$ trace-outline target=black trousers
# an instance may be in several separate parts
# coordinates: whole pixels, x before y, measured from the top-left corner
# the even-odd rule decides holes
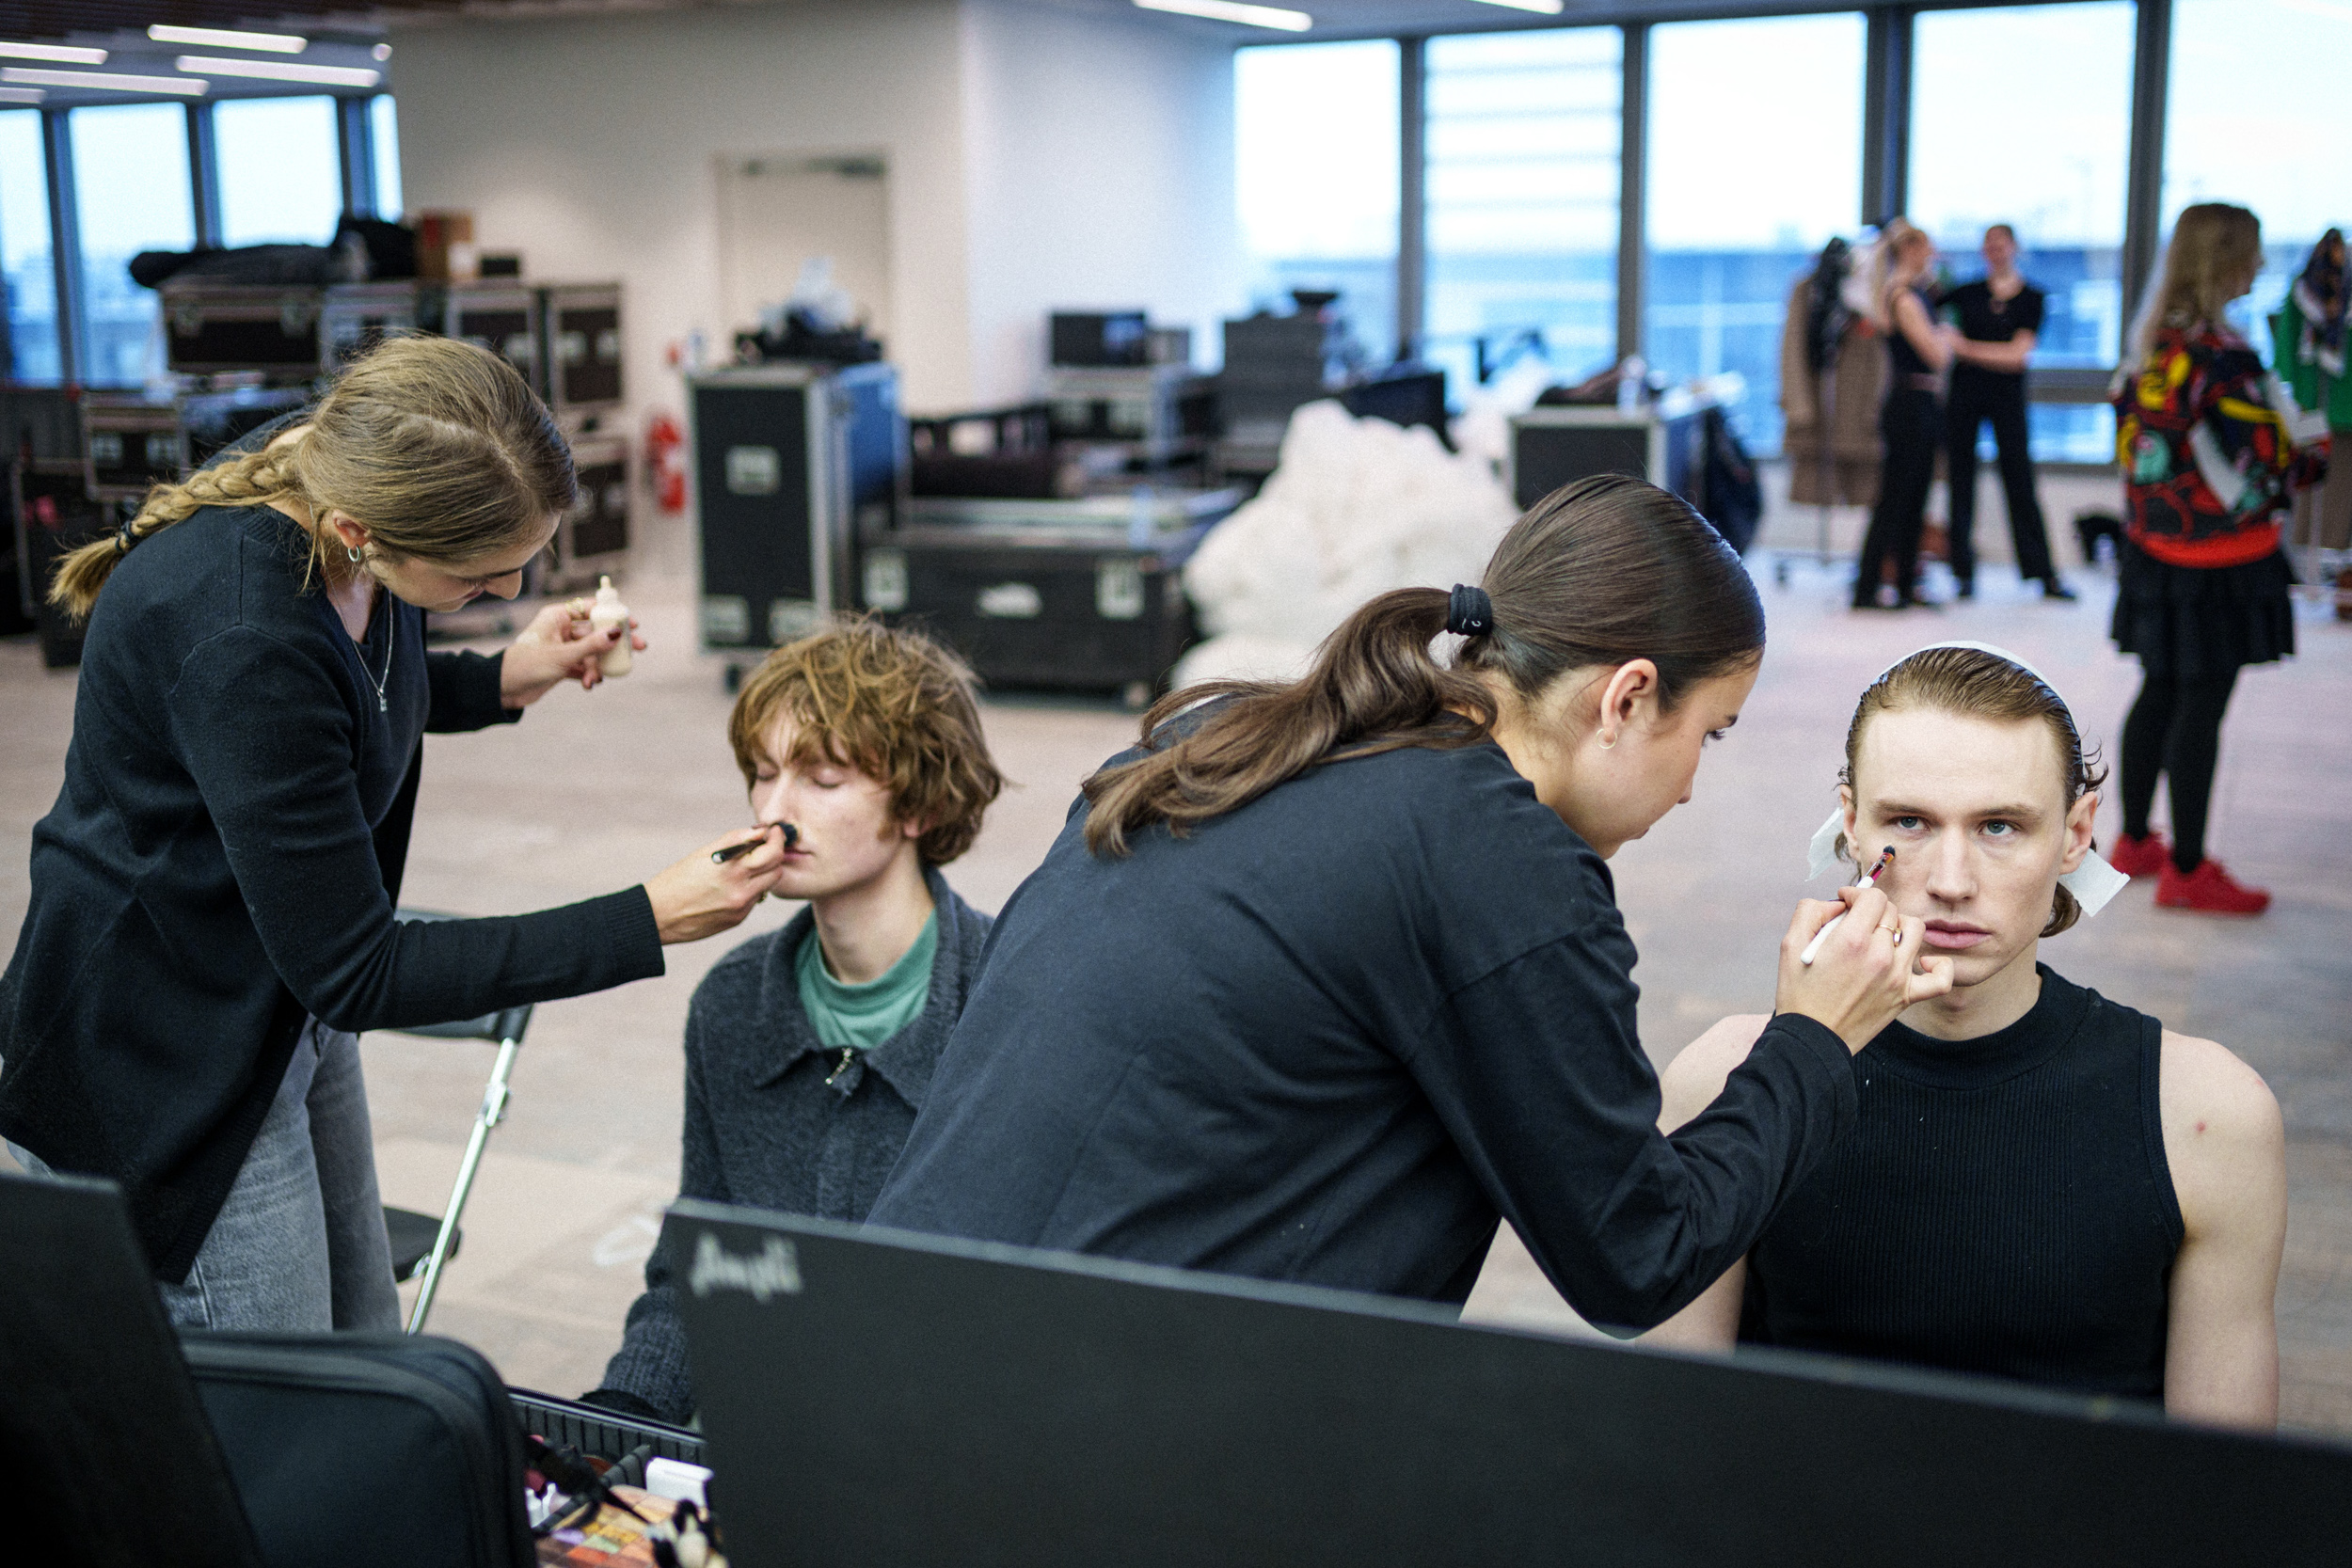
[[[1906,603],[1915,596],[1918,554],[1927,498],[1931,487],[1941,430],[1937,398],[1929,390],[1899,388],[1887,394],[1879,418],[1884,451],[1878,501],[1863,544],[1854,594],[1857,608],[1874,603],[1886,560],[1892,557],[1899,597]]]
[[[1977,437],[1982,421],[1992,422],[2017,566],[2022,578],[2050,580],[2054,572],[2045,522],[2038,502],[2029,451],[2024,376],[1978,372],[1960,366],[1951,378],[1946,413],[1946,449],[1949,500],[1949,545],[1951,571],[1963,584],[1974,581],[1973,530],[1977,494]]]
[[[2124,832],[2134,836],[2145,836],[2159,774],[2169,780],[2174,865],[2185,874],[2202,862],[2213,783],[2217,765],[2219,731],[2237,674],[2234,669],[2223,676],[2191,680],[2148,675],[2124,724],[2120,758]]]

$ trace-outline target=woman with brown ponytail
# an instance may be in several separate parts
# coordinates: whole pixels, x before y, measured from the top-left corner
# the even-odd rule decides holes
[[[1782,944],[1777,1016],[1712,1109],[1668,1139],[1654,1129],[1661,1089],[1637,1037],[1632,949],[1605,862],[1690,794],[1703,742],[1731,725],[1755,681],[1765,638],[1761,606],[1738,558],[1687,504],[1643,482],[1611,475],[1566,486],[1515,524],[1475,588],[1400,590],[1373,598],[1330,638],[1303,681],[1185,690],[1146,716],[1143,744],[1092,776],[1058,843],[1007,906],[904,1154],[868,1220],[877,1225],[1453,1303],[1465,1299],[1502,1217],[1508,1218],[1566,1299],[1596,1323],[1641,1328],[1673,1314],[1750,1245],[1780,1201],[1854,1121],[1851,1057],[1906,1006],[1948,986],[1948,959],[1914,974],[1921,932],[1869,889],[1799,907]],[[1851,911],[1808,967],[1799,951],[1840,910]],[[1463,639],[1450,666],[1432,658],[1431,642],[1449,630]]]
[[[546,409],[503,360],[460,342],[420,338],[390,341],[347,372],[317,405],[260,430],[185,482],[157,486],[134,522],[61,562],[51,597],[89,621],[62,792],[32,835],[30,908],[0,988],[0,1132],[28,1169],[108,1177],[120,1184],[172,1319],[187,1325],[268,1329],[397,1328],[398,1311],[376,1191],[356,1032],[462,1018],[661,974],[661,946],[733,927],[779,875],[773,845],[721,864],[705,848],[640,886],[564,909],[508,918],[412,924],[394,918],[425,733],[504,723],[565,679],[588,686],[620,632],[578,632],[565,608],[550,608],[500,656],[424,651],[423,611],[452,610],[485,592],[509,597],[575,496],[571,457]]]

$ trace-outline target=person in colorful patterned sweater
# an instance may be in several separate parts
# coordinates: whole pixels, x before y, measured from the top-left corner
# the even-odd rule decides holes
[[[2111,858],[2117,868],[2136,877],[2156,874],[2159,905],[2217,913],[2258,914],[2269,904],[2268,893],[2241,885],[2205,853],[2205,832],[2222,720],[2240,667],[2274,661],[2295,651],[2289,568],[2279,546],[2293,491],[2317,480],[2325,446],[2297,446],[2308,435],[2250,346],[2224,320],[2225,306],[2248,292],[2263,262],[2259,221],[2245,208],[2208,202],[2186,208],[2177,221],[2161,275],[2144,303],[2115,399],[2127,516],[2111,634],[2120,649],[2141,658],[2145,680],[2123,728],[2120,762],[2124,831]],[[2169,845],[2149,824],[2158,776],[2169,779],[2172,839]]]

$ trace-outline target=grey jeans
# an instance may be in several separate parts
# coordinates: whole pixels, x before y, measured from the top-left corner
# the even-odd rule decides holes
[[[337,1329],[397,1332],[401,1319],[373,1164],[371,1128],[356,1037],[308,1020],[270,1109],[185,1282],[158,1286],[168,1318],[177,1326],[306,1332]],[[27,1170],[42,1175],[49,1167],[11,1143],[10,1151]]]

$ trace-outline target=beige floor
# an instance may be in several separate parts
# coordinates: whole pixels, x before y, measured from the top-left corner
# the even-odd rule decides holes
[[[2046,954],[2075,978],[2233,1047],[2264,1071],[2286,1108],[2293,1213],[2279,1307],[2289,1423],[2352,1433],[2352,633],[2309,608],[2296,661],[2248,674],[2232,713],[2217,801],[2215,853],[2279,895],[2269,916],[2234,923],[2155,911],[2143,884]],[[1989,570],[1982,601],[1941,612],[1860,618],[1842,610],[1843,578],[1800,563],[1787,588],[1763,580],[1773,638],[1763,678],[1734,738],[1708,757],[1692,801],[1615,862],[1622,904],[1642,952],[1644,1037],[1661,1063],[1720,1014],[1769,1005],[1776,938],[1802,880],[1804,841],[1829,802],[1844,718],[1867,677],[1920,641],[1963,635],[2004,643],[2037,660],[2064,689],[2092,733],[2113,736],[2137,678],[2104,641],[2106,579],[2086,573],[2081,605],[2047,606]],[[513,1114],[494,1140],[433,1325],[481,1346],[514,1382],[570,1394],[591,1385],[612,1346],[676,1172],[679,1022],[696,979],[730,944],[726,938],[673,952],[664,977],[539,1008],[516,1075]],[[515,730],[432,740],[406,901],[469,914],[522,911],[619,888],[744,819],[744,800],[723,736],[727,702],[715,666],[692,654],[686,595],[674,572],[645,572],[629,591],[656,642],[631,677],[592,695],[560,691]],[[1015,784],[951,879],[979,907],[997,908],[1053,838],[1077,780],[1132,735],[1132,718],[1103,704],[1005,697],[988,706],[990,740]],[[380,1034],[364,1041],[387,1199],[438,1210],[490,1063],[488,1047]],[[29,642],[0,641],[0,842],[16,847],[0,866],[0,932],[21,922],[26,893],[24,845],[54,794],[71,723],[73,676],[43,672]],[[1506,1233],[1470,1306],[1473,1318],[1574,1328],[1574,1319]],[[1809,545],[1811,515],[1794,515],[1768,537]],[[674,541],[648,553],[667,564],[683,556]],[[752,928],[772,927],[789,911],[769,908]]]

